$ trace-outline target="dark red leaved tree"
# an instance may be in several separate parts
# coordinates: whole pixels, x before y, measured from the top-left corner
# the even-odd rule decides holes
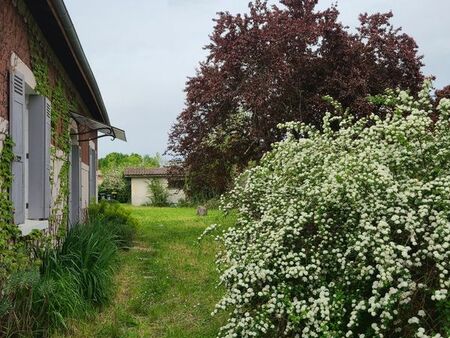
[[[381,93],[387,88],[402,88],[417,92],[423,80],[421,71],[422,63],[414,39],[392,26],[389,21],[393,13],[360,16],[360,25],[355,33],[351,32],[338,21],[338,9],[334,7],[321,11],[315,9],[318,0],[283,0],[280,6],[270,6],[264,1],[255,1],[249,4],[249,13],[234,15],[227,12],[219,13],[210,43],[206,48],[209,52],[207,59],[200,64],[196,75],[188,80],[186,88],[186,107],[180,114],[170,134],[168,151],[182,159],[188,172],[191,193],[208,197],[226,190],[234,174],[262,156],[281,135],[277,128],[277,124],[288,121],[302,121],[316,125],[320,123],[327,106],[322,97],[329,94],[359,116],[367,115],[373,109],[367,101],[367,96]]]
[[[443,88],[439,90],[436,90],[436,100],[438,103],[441,99],[446,98],[450,99],[450,85],[448,85]]]

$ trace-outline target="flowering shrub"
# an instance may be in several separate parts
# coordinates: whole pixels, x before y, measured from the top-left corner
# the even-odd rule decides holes
[[[404,92],[391,92],[373,99],[379,104],[385,118],[372,116],[355,122],[343,112],[334,117],[327,112],[321,130],[301,124],[291,123],[284,125],[288,130],[286,138],[265,155],[259,166],[250,169],[240,177],[236,186],[223,201],[225,210],[238,209],[237,225],[225,230],[219,237],[225,247],[218,257],[218,265],[226,292],[214,311],[227,310],[230,314],[219,335],[226,337],[261,337],[441,337],[449,335],[450,205],[450,134],[449,130],[450,100],[444,98],[434,112],[429,95],[431,85],[427,83],[417,99]]]
[[[150,179],[148,182],[148,196],[150,200],[151,204],[151,205],[161,207],[168,206],[169,204],[168,197],[169,199],[169,194],[166,188],[160,179]]]

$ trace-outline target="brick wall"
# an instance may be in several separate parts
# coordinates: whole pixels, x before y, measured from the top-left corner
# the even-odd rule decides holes
[[[84,163],[89,165],[89,142],[85,141],[87,142],[81,142],[81,161]],[[81,139],[87,139],[98,136],[97,135],[97,132],[93,131],[91,133],[85,134],[81,136]],[[95,148],[97,151],[97,140],[92,141],[95,143]]]
[[[28,24],[17,8],[15,4],[22,0],[0,0],[0,98],[0,117],[8,118],[8,91],[10,60],[13,51],[33,72],[33,61],[30,46],[30,40],[37,37],[29,37]],[[87,116],[89,115],[84,103],[63,67],[48,45],[43,35],[39,35],[40,46],[41,50],[50,61],[47,62],[48,66],[48,79],[51,86],[55,86],[57,82],[63,83],[66,96],[76,109],[79,114]]]
[[[8,98],[9,68],[11,55],[14,51],[31,70],[31,59],[29,43],[27,32],[27,25],[23,18],[19,13],[11,0],[0,0],[0,117],[8,120]]]

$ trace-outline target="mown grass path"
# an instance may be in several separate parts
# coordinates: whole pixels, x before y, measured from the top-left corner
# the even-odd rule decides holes
[[[86,320],[75,323],[70,327],[72,337],[214,337],[224,319],[219,317],[211,317],[210,313],[221,294],[221,290],[216,288],[217,278],[214,263],[216,244],[211,237],[197,244],[197,238],[207,226],[223,219],[218,211],[210,211],[207,217],[198,217],[193,208],[170,208],[130,207],[134,215],[140,222],[135,245],[130,251],[121,253],[120,269],[117,276],[117,291],[114,299],[108,307]]]

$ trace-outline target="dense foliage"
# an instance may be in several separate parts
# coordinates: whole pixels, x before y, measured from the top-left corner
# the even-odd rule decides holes
[[[110,153],[103,158],[99,159],[99,169],[107,171],[112,168],[125,167],[155,167],[160,165],[160,160],[159,155],[152,157],[148,155],[141,156],[141,155],[135,153],[129,154],[125,154],[114,152]]]
[[[123,207],[118,203],[111,203],[104,201],[91,205],[88,210],[89,222],[108,224],[109,231],[111,231],[114,235],[114,239],[119,248],[123,249],[127,249],[131,247],[137,230],[137,220],[131,216],[131,212]]]
[[[114,269],[116,265],[118,249],[130,244],[135,230],[135,222],[127,212],[117,205],[107,205],[103,203],[98,206],[94,205],[89,208],[90,221],[85,224],[80,224],[71,228],[60,243],[40,243],[36,246],[29,246],[33,250],[32,254],[37,260],[36,268],[31,268],[15,272],[9,276],[0,294],[0,336],[11,337],[47,337],[52,330],[66,328],[68,319],[83,317],[96,307],[106,304],[110,299],[114,288],[113,277]],[[104,217],[98,217],[98,210],[106,211]]]
[[[130,201],[131,191],[130,182],[124,178],[124,169],[128,167],[159,167],[161,161],[159,155],[152,157],[148,155],[141,156],[141,155],[135,153],[129,154],[125,154],[114,152],[107,155],[106,157],[99,159],[99,168],[103,176],[103,181],[99,187],[99,195],[111,196],[120,202],[126,203]]]
[[[448,337],[450,333],[450,128],[450,99],[443,99],[434,112],[428,86],[415,99],[406,92],[389,92],[372,100],[380,104],[385,117],[372,116],[355,121],[332,102],[340,114],[326,114],[320,130],[305,124],[287,123],[288,133],[284,140],[274,144],[274,149],[262,158],[260,165],[243,173],[234,189],[224,201],[226,209],[238,209],[238,219],[236,225],[224,231],[220,237],[225,247],[218,260],[226,294],[216,308],[229,310],[229,322],[222,328],[221,335],[226,337],[279,336],[298,337]]]
[[[21,240],[21,233],[17,226],[13,223],[13,207],[8,192],[11,187],[12,182],[11,165],[14,155],[12,149],[13,143],[10,137],[4,135],[2,130],[0,130],[0,141],[2,148],[0,152],[0,290],[3,288],[4,282],[9,274],[20,269],[29,264],[29,260],[24,249],[24,244]],[[4,139],[2,143],[2,138]]]
[[[331,95],[357,115],[366,116],[374,108],[365,100],[368,95],[380,94],[387,88],[402,88],[417,93],[423,80],[421,69],[422,63],[415,40],[390,24],[391,13],[360,16],[360,25],[354,33],[338,21],[339,11],[334,7],[321,11],[315,9],[318,0],[282,0],[280,6],[268,6],[264,0],[250,2],[249,13],[233,15],[227,12],[219,13],[210,43],[206,48],[209,54],[206,61],[201,63],[196,75],[188,80],[186,88],[186,107],[181,113],[170,134],[169,151],[183,159],[190,176],[191,193],[209,196],[222,192],[227,188],[234,173],[239,172],[252,160],[258,160],[282,135],[276,128],[278,123],[297,121],[319,125],[327,104],[321,99],[323,95]]]
[[[163,185],[162,180],[158,179],[150,179],[148,182],[148,196],[150,200],[150,204],[154,206],[161,207],[168,206],[169,204],[168,200],[169,196],[169,194],[165,186]]]
[[[439,90],[437,90],[435,94],[436,98],[436,100],[438,103],[441,99],[446,98],[450,99],[450,85],[448,85],[443,88]]]

